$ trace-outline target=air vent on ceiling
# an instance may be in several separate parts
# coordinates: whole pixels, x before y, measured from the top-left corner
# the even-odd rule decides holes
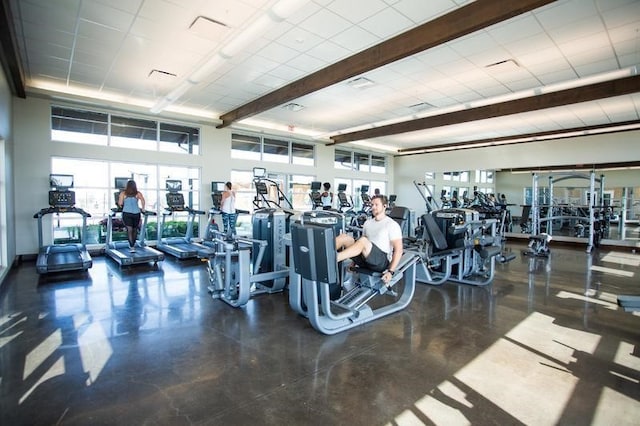
[[[284,104],[283,108],[293,112],[296,112],[301,110],[305,108],[305,107],[299,104],[293,103],[289,103],[285,105]]]
[[[225,36],[230,29],[228,25],[215,19],[199,15],[194,20],[189,27],[190,30],[201,36],[211,40],[218,40]]]
[[[364,89],[370,87],[374,85],[374,82],[365,77],[360,77],[352,80],[348,81],[347,85],[348,85],[353,88],[358,89]]]
[[[151,77],[159,76],[168,77],[176,77],[177,75],[173,73],[166,71],[157,69],[153,69],[149,72],[148,76]]]
[[[422,112],[431,109],[435,108],[435,106],[429,103],[425,102],[421,102],[410,106],[408,108],[415,112]]]
[[[156,69],[152,69],[148,75],[149,80],[155,83],[164,83],[173,82],[177,75],[173,73],[167,71]]]
[[[486,69],[491,72],[499,72],[514,71],[520,69],[519,64],[513,59],[508,59],[500,61],[485,66]]]

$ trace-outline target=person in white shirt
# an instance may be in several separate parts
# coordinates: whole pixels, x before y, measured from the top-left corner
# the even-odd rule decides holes
[[[329,210],[332,208],[333,204],[333,193],[330,191],[331,185],[328,181],[323,184],[323,187],[324,190],[321,194],[321,200],[323,208],[323,210]]]
[[[363,234],[357,241],[349,234],[341,234],[336,237],[337,258],[338,262],[351,258],[356,264],[376,272],[383,272],[382,279],[386,284],[391,280],[403,254],[403,244],[401,227],[391,218],[386,216],[387,198],[382,194],[371,199],[371,209],[373,216],[363,224]]]
[[[235,236],[236,234],[236,225],[237,215],[235,205],[236,194],[232,187],[231,182],[226,182],[224,191],[221,198],[221,211],[223,222],[224,234]]]

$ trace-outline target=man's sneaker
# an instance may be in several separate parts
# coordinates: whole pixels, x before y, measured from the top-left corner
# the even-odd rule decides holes
[[[135,253],[136,251],[135,247],[131,247],[130,250],[131,253]]]

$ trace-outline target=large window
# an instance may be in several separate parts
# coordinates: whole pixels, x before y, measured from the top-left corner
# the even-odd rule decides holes
[[[312,204],[310,195],[311,191],[311,182],[314,181],[314,177],[305,175],[290,175],[288,178],[288,196],[292,204],[294,209],[304,211],[311,210],[313,206]]]
[[[336,195],[339,184],[343,184],[347,186],[345,192],[348,199],[353,201],[352,204],[357,211],[363,207],[362,196],[362,188],[367,187],[366,193],[371,198],[374,194],[377,188],[381,194],[389,197],[390,194],[387,193],[387,184],[383,181],[373,181],[356,179],[336,178],[334,181],[333,191]],[[336,208],[337,206],[337,200],[336,202]]]
[[[282,163],[289,163],[289,142],[281,140],[268,138],[263,138],[263,160],[268,161]]]
[[[467,171],[452,171],[450,172],[444,172],[443,175],[443,180],[448,181],[465,182],[469,182],[469,172]]]
[[[292,142],[291,146],[292,162],[293,164],[313,166],[314,164],[314,146],[310,145]]]
[[[353,169],[352,162],[352,152],[338,149],[335,149],[334,156],[335,159],[334,166],[336,169],[351,170]]]
[[[69,174],[74,176],[74,191],[76,195],[76,205],[89,213],[87,244],[105,243],[107,217],[116,203],[117,190],[114,186],[114,178],[119,177],[134,179],[139,190],[145,197],[147,210],[155,211],[160,218],[166,205],[165,186],[166,179],[181,180],[186,204],[195,209],[199,208],[200,169],[191,167],[178,167],[131,163],[88,160],[53,157],[51,165],[51,173],[60,174]],[[62,214],[53,221],[53,236],[58,242],[79,239],[78,230],[82,222],[80,215]],[[175,225],[171,229],[182,230],[186,228],[186,215],[167,217],[167,221],[173,221]],[[147,230],[149,240],[157,240],[157,219],[150,219]],[[114,240],[126,239],[126,233],[116,232],[113,236]],[[194,231],[197,236],[197,227]]]
[[[351,151],[348,150],[336,149],[334,155],[334,167],[337,169],[350,170],[354,170],[366,172],[381,173],[386,173],[386,158],[383,156],[373,154]]]
[[[232,133],[231,158],[294,164],[313,166],[315,157],[314,145],[301,143],[286,139],[282,139],[274,137],[266,137],[235,133]]]
[[[57,106],[51,106],[51,138],[55,141],[130,148],[136,149],[199,155],[199,128],[138,118]]]
[[[475,182],[484,184],[485,183],[491,184],[494,183],[494,171],[482,170],[476,170],[475,175]]]

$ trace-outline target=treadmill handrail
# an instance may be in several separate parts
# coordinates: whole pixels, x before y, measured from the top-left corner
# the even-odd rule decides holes
[[[39,212],[35,213],[33,217],[34,219],[41,218],[46,215],[50,214],[63,213],[76,213],[82,215],[83,217],[90,218],[91,214],[87,212],[80,208],[74,207],[50,207],[46,208],[42,208]]]

